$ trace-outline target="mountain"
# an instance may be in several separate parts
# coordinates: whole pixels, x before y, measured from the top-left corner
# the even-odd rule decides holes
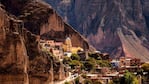
[[[148,61],[149,59],[149,39],[148,34],[149,36],[149,4],[148,6],[149,2],[148,0],[44,0],[47,2],[51,4],[63,18],[63,19],[71,25],[88,39],[89,42],[97,49],[103,52],[107,52],[111,54],[111,57],[115,57],[116,58],[122,56],[134,57],[142,59],[144,61]]]
[[[59,81],[64,79],[68,76],[68,72],[66,68],[63,64],[63,63],[58,60],[54,57],[52,56],[48,53],[42,50],[39,44],[41,39],[42,39],[66,40],[64,39],[69,36],[72,40],[75,40],[71,43],[76,47],[79,46],[86,49],[89,49],[89,45],[85,38],[70,26],[64,22],[63,21],[61,17],[56,13],[50,5],[45,3],[45,2],[38,0],[0,0],[0,64],[0,84],[53,84],[54,81]]]

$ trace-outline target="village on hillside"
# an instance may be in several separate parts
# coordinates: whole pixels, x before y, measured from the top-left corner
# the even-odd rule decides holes
[[[137,58],[127,57],[121,57],[116,59],[114,58],[110,58],[110,55],[107,53],[102,53],[99,51],[95,51],[89,52],[82,48],[78,46],[79,47],[76,47],[72,46],[72,43],[70,37],[67,37],[63,42],[52,40],[40,40],[40,46],[42,50],[47,52],[56,58],[60,61],[64,63],[69,72],[69,75],[65,80],[61,81],[55,83],[58,84],[68,84],[74,82],[76,83],[74,84],[83,84],[79,82],[83,82],[86,84],[118,84],[122,81],[124,81],[125,80],[121,78],[125,78],[125,76],[129,75],[129,77],[132,77],[132,80],[127,81],[129,82],[137,82],[134,84],[148,84],[149,82],[147,79],[148,72],[145,71],[143,67],[142,69],[142,64],[144,64],[144,62],[141,62],[141,60]],[[125,84],[124,82],[123,84]]]

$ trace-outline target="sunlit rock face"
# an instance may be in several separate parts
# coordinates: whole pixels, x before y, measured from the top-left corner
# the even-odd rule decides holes
[[[149,32],[149,15],[149,9],[148,11],[149,5],[148,6],[149,1],[147,0],[70,0],[69,3],[63,3],[63,0],[44,0],[46,1],[52,5],[63,18],[63,19],[71,25],[82,34],[87,37],[90,43],[99,50],[103,52],[109,52],[111,55],[113,57],[128,56],[140,58],[143,60],[149,60],[149,55],[148,51],[149,47],[148,48],[149,42],[148,44],[149,36],[148,38]]]
[[[11,25],[10,18],[7,14],[6,11],[1,8],[0,9],[0,64],[1,62],[0,67],[0,83],[3,84],[14,84],[18,83],[20,84],[24,84],[28,82],[27,79],[28,79],[27,68],[28,64],[27,66],[28,61],[27,58],[28,58],[27,53],[24,42],[23,43],[23,38],[21,38],[21,36],[18,32],[19,27],[15,27],[16,28],[12,30],[12,26],[13,28],[14,26]]]

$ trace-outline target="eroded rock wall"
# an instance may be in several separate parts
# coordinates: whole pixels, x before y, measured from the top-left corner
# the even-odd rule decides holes
[[[33,34],[32,32],[27,30],[28,29],[24,27],[24,22],[14,15],[10,14],[12,13],[4,10],[6,9],[0,8],[0,64],[1,62],[0,69],[0,84],[54,84],[52,83],[56,80],[61,80],[67,77],[67,72],[66,70],[64,71],[65,68],[63,64],[58,61],[58,60],[51,56],[46,52],[42,51],[39,46],[40,35]],[[57,69],[59,73],[53,72]]]
[[[27,29],[31,31],[33,33],[41,36],[42,39],[53,39],[59,41],[63,41],[69,36],[72,40],[73,43],[72,43],[74,47],[78,47],[79,46],[85,49],[89,49],[89,45],[86,39],[69,25],[65,23],[61,17],[57,14],[55,10],[53,10],[51,6],[46,3],[42,2],[42,3],[38,1],[32,1],[30,2],[24,6],[21,13],[19,17],[25,22],[25,27],[29,27]]]
[[[11,31],[10,24],[11,24],[10,22],[10,18],[3,9],[0,8],[0,64],[1,62],[0,67],[0,83],[3,84],[14,84],[18,83],[20,84],[24,84],[28,83],[27,79],[28,75],[27,72],[28,62],[28,58],[24,42],[23,41],[22,37],[17,30],[13,30],[13,32]]]

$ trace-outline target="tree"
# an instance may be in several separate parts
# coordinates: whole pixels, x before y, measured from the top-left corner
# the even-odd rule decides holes
[[[101,66],[102,67],[111,67],[111,65],[109,61],[105,60],[96,60],[97,64]]]
[[[80,58],[78,54],[74,54],[74,52],[71,56],[71,59],[74,60],[80,60]]]
[[[147,72],[149,72],[149,63],[145,63],[142,65],[142,69]]]
[[[81,61],[75,60],[71,60],[73,61],[69,62],[69,65],[72,66],[70,67],[74,69],[76,65],[77,66],[81,67],[83,65],[79,62]]]
[[[102,59],[99,53],[89,53],[89,56],[97,60],[101,60]]]
[[[79,78],[78,76],[75,80],[75,84],[79,84]]]
[[[88,71],[90,71],[94,69],[96,64],[96,60],[94,58],[90,58],[86,60],[84,64],[85,69]]]
[[[114,84],[113,80],[112,80],[107,84]]]
[[[133,83],[131,84],[139,84],[139,82],[137,78],[136,77],[133,79]]]
[[[126,71],[124,75],[125,76],[121,78],[120,83],[123,84],[138,84],[138,80],[137,79],[133,74],[128,71]]]
[[[64,84],[70,84],[70,83],[66,81]]]
[[[146,77],[144,78],[149,79],[149,63],[146,63],[142,65],[142,67],[143,71],[147,72]]]
[[[112,81],[113,83],[114,84],[125,84],[124,81],[124,77],[118,78],[117,76],[115,79],[114,77]]]
[[[86,79],[85,81],[84,79],[84,84],[93,84],[91,80],[90,79]]]
[[[66,57],[64,57],[63,62],[65,64],[70,64],[68,63],[72,61],[71,58],[67,57]]]
[[[96,81],[92,81],[93,84],[103,84],[99,81],[95,80]]]
[[[126,72],[124,75],[125,81],[126,84],[132,84],[133,82],[133,77],[131,73],[127,71]]]
[[[84,78],[87,78],[86,74],[84,74],[80,75]]]

